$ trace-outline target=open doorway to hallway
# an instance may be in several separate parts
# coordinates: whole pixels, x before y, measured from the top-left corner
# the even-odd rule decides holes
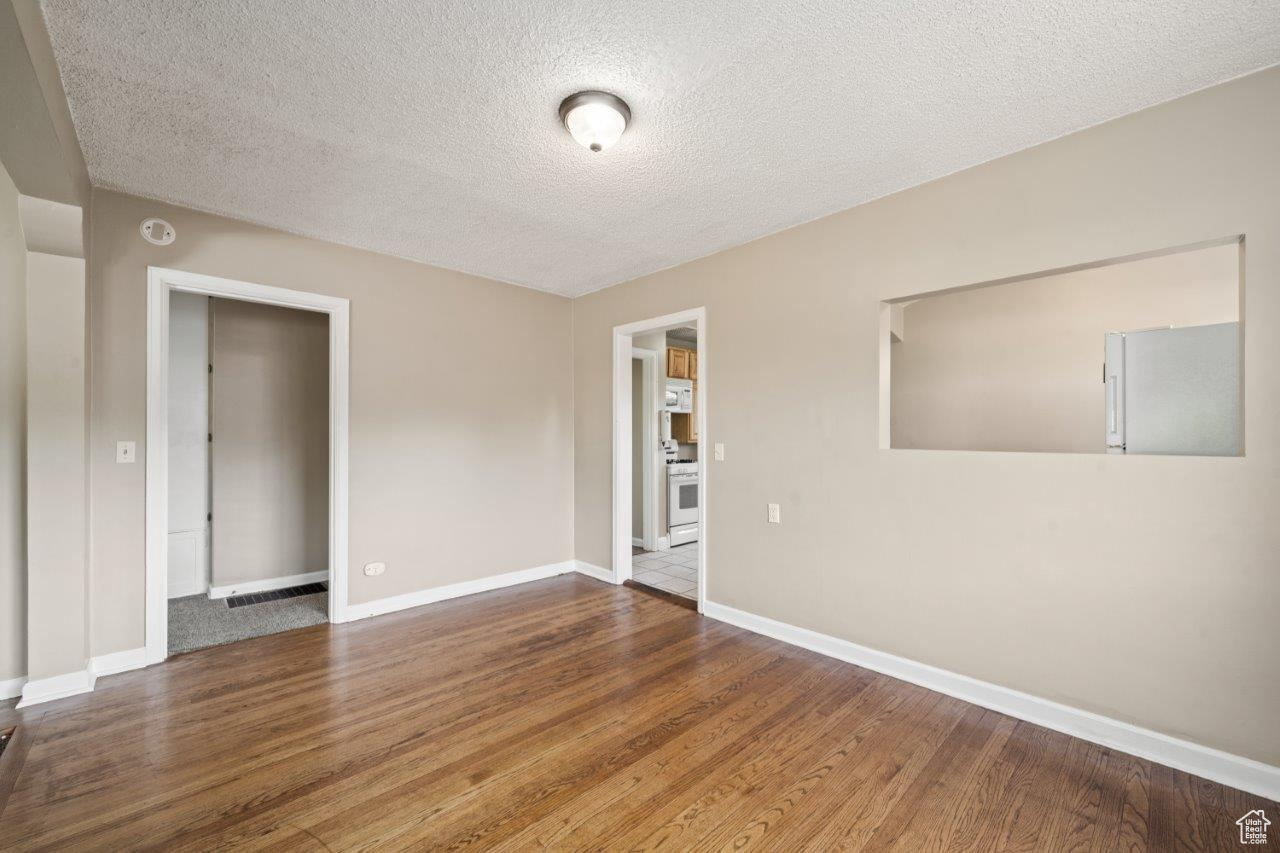
[[[159,267],[147,268],[147,379],[146,510],[145,655],[147,664],[158,663],[168,657],[170,560],[169,530],[170,448],[168,437],[170,425],[170,301],[174,294],[187,293],[317,313],[327,318],[327,574],[328,622],[340,622],[346,619],[348,595],[346,560],[349,522],[349,404],[350,308],[348,299]],[[236,588],[237,594],[246,594],[244,588]]]
[[[619,415],[615,442],[615,565],[618,579],[697,608],[705,598],[705,478],[703,462],[705,347],[702,309],[615,328],[615,409]]]
[[[167,653],[175,654],[328,621],[329,509],[329,318],[328,314],[176,291],[169,299],[168,516]]]

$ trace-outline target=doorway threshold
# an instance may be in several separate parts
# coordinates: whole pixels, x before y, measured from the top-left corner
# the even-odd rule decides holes
[[[693,611],[697,612],[697,601],[683,596],[643,584],[630,579],[623,582],[623,586],[652,596]]]

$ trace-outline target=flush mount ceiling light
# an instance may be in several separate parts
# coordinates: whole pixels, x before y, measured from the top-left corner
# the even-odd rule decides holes
[[[567,130],[577,142],[592,151],[597,153],[606,150],[618,141],[629,123],[631,115],[628,105],[617,96],[601,91],[584,91],[569,96],[560,104],[559,115]]]

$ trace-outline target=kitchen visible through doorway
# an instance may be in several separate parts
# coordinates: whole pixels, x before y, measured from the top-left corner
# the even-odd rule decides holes
[[[632,404],[632,521],[633,549],[630,575],[632,582],[695,602],[699,599],[701,475],[699,454],[698,397],[698,330],[695,322],[633,335]]]

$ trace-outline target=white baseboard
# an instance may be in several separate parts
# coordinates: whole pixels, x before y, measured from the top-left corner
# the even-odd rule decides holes
[[[657,552],[665,551],[671,549],[669,536],[658,537],[657,544]]]
[[[146,666],[146,648],[136,648],[94,657],[89,662],[85,670],[73,672],[33,681],[20,678],[0,683],[0,698],[11,698],[21,693],[22,698],[17,707],[22,708],[41,703],[64,698],[92,691],[98,678],[140,668]],[[10,692],[15,686],[21,689]]]
[[[633,537],[632,540],[633,547],[637,547],[644,548],[645,544],[643,538]]]
[[[17,709],[93,691],[95,676],[87,669],[27,682],[23,687],[21,700],[17,704]]]
[[[574,570],[579,573],[612,584],[616,583],[614,573],[607,569],[579,560],[573,561],[575,566]]]
[[[145,647],[136,648],[94,657],[90,660],[90,672],[96,677],[101,677],[146,667],[146,651]]]
[[[349,604],[343,612],[341,621],[348,622],[468,595],[543,579],[575,571],[574,560],[561,562],[413,592],[357,604]]]
[[[0,681],[0,700],[12,699],[21,695],[23,688],[27,681],[26,676],[20,676],[9,679]]]
[[[232,596],[271,591],[312,583],[321,582],[328,580],[328,571],[320,571],[232,584],[223,586],[210,586],[209,593],[209,599],[220,599]]]
[[[990,683],[709,601],[705,603],[703,615],[930,689],[1026,721],[1236,788],[1272,800],[1280,800],[1280,768]]]

